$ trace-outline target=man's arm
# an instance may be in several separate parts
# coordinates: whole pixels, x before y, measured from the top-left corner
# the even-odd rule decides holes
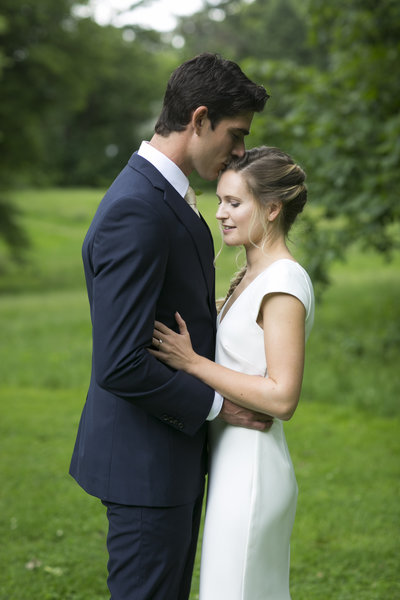
[[[148,201],[138,198],[121,198],[110,207],[103,217],[96,230],[90,257],[94,274],[92,285],[93,301],[92,319],[93,325],[94,368],[98,384],[109,392],[134,403],[163,421],[170,416],[176,417],[175,421],[181,430],[190,434],[195,433],[204,421],[211,407],[213,396],[211,388],[195,378],[183,372],[175,372],[150,355],[147,350],[151,343],[156,306],[163,284],[168,256],[168,233],[165,222]]]
[[[215,392],[213,406],[207,418],[207,420],[211,421],[218,417],[222,419],[226,422],[231,425],[252,429],[260,430],[262,431],[267,430],[272,426],[273,418],[263,413],[259,413],[239,406],[227,399],[225,399],[217,392]]]
[[[229,424],[240,427],[258,430],[261,431],[269,430],[273,423],[273,417],[266,414],[255,412],[237,405],[225,398],[223,402],[219,417]]]

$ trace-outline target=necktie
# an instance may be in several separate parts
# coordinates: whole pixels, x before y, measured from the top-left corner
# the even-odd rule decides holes
[[[194,211],[199,217],[201,215],[200,214],[197,208],[196,196],[194,191],[192,187],[189,186],[184,198],[189,205]]]

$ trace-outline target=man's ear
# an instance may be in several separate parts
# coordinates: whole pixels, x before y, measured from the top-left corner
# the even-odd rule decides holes
[[[280,213],[282,209],[282,202],[280,201],[273,201],[269,204],[268,209],[268,222],[272,222],[277,218]]]
[[[200,134],[204,126],[205,122],[208,118],[208,110],[206,106],[200,106],[192,112],[191,122],[194,130],[197,135],[201,135]]]

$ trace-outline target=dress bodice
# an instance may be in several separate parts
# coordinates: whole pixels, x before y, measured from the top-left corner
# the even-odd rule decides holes
[[[307,338],[311,330],[314,318],[314,297],[312,283],[306,271],[295,261],[288,259],[280,259],[271,264],[268,268],[261,273],[247,286],[225,313],[223,308],[218,317],[218,327],[216,347],[216,362],[245,373],[264,376],[268,373],[265,356],[263,330],[256,322],[263,299],[267,295],[273,293],[284,293],[292,295],[299,299],[305,307],[306,314],[305,323],[305,333]]]

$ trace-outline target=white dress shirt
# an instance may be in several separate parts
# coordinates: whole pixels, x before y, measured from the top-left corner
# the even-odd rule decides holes
[[[139,147],[138,154],[152,164],[176,190],[180,195],[184,198],[189,186],[189,180],[177,165],[161,152],[152,146],[149,142],[143,141]],[[222,396],[217,392],[215,392],[214,400],[209,414],[206,420],[212,420],[216,418],[221,411],[223,400]]]

